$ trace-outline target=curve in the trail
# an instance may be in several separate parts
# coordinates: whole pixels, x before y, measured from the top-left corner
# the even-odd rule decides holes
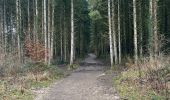
[[[88,63],[88,66],[82,66],[76,70],[76,71],[66,78],[60,81],[55,83],[47,92],[42,95],[43,94],[39,94],[36,100],[119,100],[119,97],[114,87],[105,83],[108,79],[103,72],[103,66],[95,65],[93,64],[98,64],[102,62],[95,60],[96,56],[93,54],[89,54],[87,58],[82,62],[87,63]],[[93,65],[90,65],[91,64]],[[105,82],[102,82],[103,81]]]

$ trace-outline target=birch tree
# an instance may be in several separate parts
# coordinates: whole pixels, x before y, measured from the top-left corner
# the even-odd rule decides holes
[[[54,43],[54,16],[55,4],[54,0],[52,0],[52,17],[51,28],[52,26],[51,35],[51,53],[50,51],[51,55],[51,59],[53,59],[54,45],[53,47]]]
[[[108,0],[108,17],[109,31],[109,36],[110,50],[110,58],[111,66],[113,66],[113,47],[112,40],[113,42],[112,37],[112,32],[111,27],[112,29],[111,24],[111,2],[112,1]]]
[[[47,38],[47,20],[46,15],[47,17],[46,10],[46,0],[44,0],[44,5],[43,5],[44,7],[43,11],[44,9],[43,13],[44,11],[44,18],[43,16],[44,24],[43,22],[44,30],[44,39],[45,43],[44,41],[45,45],[45,63],[47,63],[47,41],[48,43]]]
[[[116,65],[118,62],[117,48],[116,34],[115,25],[115,11],[114,0],[112,0],[112,15],[111,19],[112,23],[111,22],[112,33],[112,37],[111,38],[113,39],[111,39],[113,43],[112,45],[114,45],[111,47],[115,46],[114,47],[114,49],[112,48],[112,51],[114,50],[114,61]]]
[[[71,0],[71,47],[70,60],[70,65],[74,64],[73,63],[74,57],[74,5],[73,1],[75,0]]]
[[[118,43],[119,57],[119,65],[121,62],[121,37],[120,33],[121,29],[120,24],[121,23],[120,20],[120,0],[118,0]]]
[[[48,35],[47,33],[48,39],[48,43],[47,41],[48,49],[47,48],[48,56],[48,65],[52,64],[51,63],[51,55],[50,51],[51,45],[51,8],[50,10],[51,4],[51,0],[48,0]]]
[[[133,0],[133,18],[134,32],[134,52],[135,64],[137,64],[138,56],[138,48],[137,45],[138,47],[137,42],[137,19],[136,6],[136,0]]]

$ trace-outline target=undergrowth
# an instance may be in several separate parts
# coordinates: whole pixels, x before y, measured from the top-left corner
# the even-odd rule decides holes
[[[117,89],[119,92],[122,99],[133,100],[169,100],[170,98],[170,59],[166,57],[157,57],[156,59],[150,60],[146,58],[145,58],[138,63],[138,65],[132,64],[134,63],[129,62],[125,64],[126,68],[126,70],[121,71],[121,73],[113,79]]]
[[[35,93],[33,93],[33,90],[36,90],[47,87],[57,79],[59,79],[64,76],[63,71],[54,65],[48,66],[45,64],[41,62],[37,62],[35,63],[29,63],[25,64],[17,70],[12,71],[8,71],[7,70],[8,74],[4,74],[4,76],[1,76],[0,79],[0,100],[33,100]]]

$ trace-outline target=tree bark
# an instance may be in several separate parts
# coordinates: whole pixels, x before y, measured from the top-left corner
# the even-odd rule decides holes
[[[17,32],[16,30],[17,34],[17,43],[18,55],[18,59],[20,64],[21,62],[21,51],[20,38],[20,0],[16,0],[16,21],[17,25],[16,26],[17,30],[16,28]]]
[[[51,63],[51,52],[50,54],[51,46],[51,8],[50,10],[51,4],[51,0],[48,0],[48,65],[52,64]]]
[[[134,31],[134,54],[135,64],[137,64],[138,58],[138,53],[137,40],[137,19],[136,6],[136,0],[133,0],[133,17]]]
[[[73,65],[74,55],[74,5],[73,1],[75,0],[71,0],[71,47],[70,60],[70,65]]]
[[[51,35],[51,59],[53,59],[54,49],[54,13],[55,7],[54,0],[52,0],[52,17],[51,28],[52,26]]]
[[[47,41],[48,43],[47,38],[47,20],[46,15],[47,17],[46,8],[46,0],[44,0],[44,24],[43,22],[44,28],[44,39],[45,43],[44,41],[45,45],[45,63],[47,63]]]
[[[120,31],[121,31],[120,26],[120,22],[121,24],[120,19],[120,0],[118,0],[118,41],[119,55],[119,65],[121,62],[121,38],[120,40],[121,36]]]
[[[112,52],[114,50],[114,60],[116,65],[118,62],[117,49],[117,44],[116,37],[115,24],[115,11],[114,4],[114,0],[112,0],[112,19],[111,17],[112,24],[111,22],[112,30],[112,37],[113,39],[112,40],[113,44],[112,44],[114,47],[114,49],[112,47]]]
[[[157,57],[158,53],[159,45],[160,45],[162,44],[158,43],[158,24],[157,19],[158,21],[157,14],[157,7],[158,9],[157,4],[157,0],[153,0],[153,27],[154,41],[154,56]]]
[[[109,37],[110,51],[110,56],[111,68],[113,65],[113,47],[112,40],[113,42],[112,37],[112,32],[111,27],[112,29],[111,24],[111,2],[112,1],[108,0],[108,17],[109,31]]]

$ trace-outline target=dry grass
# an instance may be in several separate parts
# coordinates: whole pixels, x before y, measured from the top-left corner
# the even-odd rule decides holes
[[[154,59],[150,60],[149,58],[143,58],[138,64],[138,65],[133,64],[133,63],[130,59],[128,63],[126,63],[127,70],[122,71],[120,75],[118,77],[114,78],[115,84],[117,85],[118,89],[119,90],[122,97],[131,100],[152,100],[150,99],[159,100],[170,99],[169,95],[170,93],[170,58],[168,57],[159,56]]]

